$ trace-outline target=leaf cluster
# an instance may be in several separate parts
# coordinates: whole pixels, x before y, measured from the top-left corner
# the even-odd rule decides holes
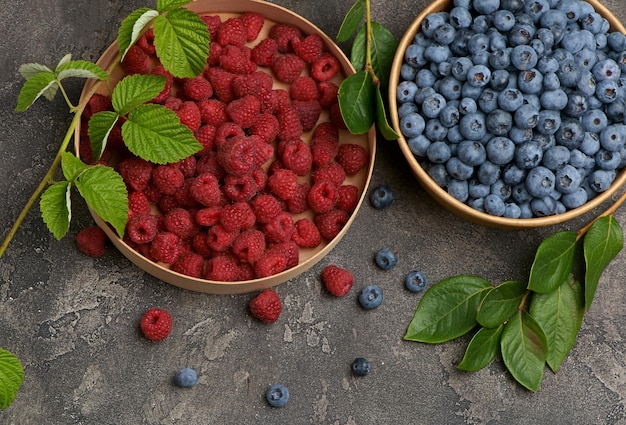
[[[612,214],[598,219],[583,233],[565,231],[554,234],[544,239],[537,249],[527,282],[507,281],[493,287],[487,279],[471,275],[459,275],[447,278],[432,286],[421,299],[403,339],[434,344],[446,342],[476,330],[468,345],[463,358],[456,367],[465,371],[477,371],[488,365],[500,355],[507,369],[516,381],[531,391],[538,391],[546,364],[555,374],[574,345],[585,313],[591,305],[601,274],[624,246],[622,229]],[[576,264],[582,253],[584,269],[578,271]]]

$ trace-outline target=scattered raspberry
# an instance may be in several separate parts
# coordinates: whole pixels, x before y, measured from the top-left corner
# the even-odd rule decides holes
[[[292,100],[292,106],[298,113],[303,131],[307,132],[313,129],[319,118],[321,114],[322,110],[321,104],[316,100]]]
[[[151,214],[142,214],[140,215],[135,215],[128,220],[126,227],[126,232],[131,241],[138,244],[145,244],[151,242],[159,231],[159,225],[157,217]]]
[[[312,156],[312,164],[316,167],[321,167],[326,165],[335,160],[338,152],[338,142],[328,137],[320,136],[322,137],[314,137],[310,143],[310,148]]]
[[[247,202],[235,202],[235,203],[224,206],[220,216],[220,223],[226,231],[233,232],[250,228],[255,224],[256,218],[250,206]]]
[[[204,100],[209,98],[213,95],[213,91],[212,87],[210,83],[204,76],[200,75],[200,76],[193,78],[187,78],[183,80],[182,85],[184,95],[191,100],[196,101]]]
[[[292,40],[292,44],[294,52],[307,63],[312,63],[321,57],[323,50],[323,41],[319,34],[313,34],[306,36],[303,40],[298,39]]]
[[[299,214],[303,213],[309,209],[308,198],[308,193],[310,189],[309,185],[305,183],[300,183],[297,187],[295,194],[292,198],[286,201],[287,205],[287,210],[293,214]]]
[[[297,176],[293,171],[285,169],[278,169],[268,179],[268,186],[271,192],[279,198],[279,199],[286,200],[293,198],[297,190],[298,182]]]
[[[236,74],[249,74],[255,71],[256,65],[251,59],[251,49],[245,46],[241,48],[233,45],[228,45],[223,48],[222,52],[219,58],[219,64],[224,70]]]
[[[234,231],[228,231],[220,224],[216,224],[209,229],[207,233],[207,237],[206,241],[209,248],[217,252],[223,252],[229,249],[237,236],[239,232],[238,230]]]
[[[250,175],[237,176],[235,175],[229,174],[224,178],[223,189],[224,193],[230,200],[240,202],[246,202],[253,198],[258,191],[258,188],[255,179]]]
[[[161,193],[167,195],[172,195],[183,186],[185,178],[181,170],[177,167],[173,165],[159,165],[152,171],[152,179],[154,184]]]
[[[339,209],[333,209],[329,213],[319,214],[315,217],[315,222],[322,236],[323,237],[328,240],[332,240],[343,228],[349,219],[348,213]]]
[[[198,109],[199,107],[202,123],[209,124],[217,128],[224,123],[228,121],[228,115],[226,111],[226,104],[220,100],[212,98],[214,99],[209,99],[198,102]]]
[[[277,274],[287,269],[287,260],[284,255],[275,251],[268,250],[253,264],[256,278],[263,278]]]
[[[325,213],[334,208],[337,199],[338,191],[337,186],[327,180],[323,180],[313,184],[308,194],[308,199],[311,209],[316,213]]]
[[[154,45],[154,41],[155,37],[153,29],[149,28],[139,39],[136,44],[148,55],[155,55],[156,49]]]
[[[249,229],[239,234],[234,241],[232,245],[232,252],[240,259],[252,263],[256,262],[263,254],[265,252],[266,246],[264,234],[260,231],[256,229]]]
[[[333,183],[334,185],[339,186],[344,182],[346,176],[345,172],[343,168],[339,163],[335,162],[330,162],[330,163],[315,170],[312,174],[312,180],[314,183],[320,181],[327,180]]]
[[[303,132],[302,125],[300,121],[300,117],[298,112],[294,107],[289,106],[281,109],[277,115],[279,126],[279,138],[285,140],[290,140],[299,138]]]
[[[256,71],[250,74],[239,75],[234,79],[232,83],[235,96],[239,98],[249,95],[258,96],[263,93],[272,89],[273,83],[272,77],[267,73],[260,71]]]
[[[194,252],[190,252],[180,256],[176,262],[171,265],[170,270],[182,274],[192,277],[197,278],[201,278],[203,274],[204,268],[204,260],[203,256],[199,254]]]
[[[149,74],[151,67],[151,63],[149,55],[137,45],[132,45],[128,50],[121,63],[124,70],[127,74]]]
[[[106,235],[102,229],[96,226],[91,226],[80,230],[76,236],[76,242],[79,249],[82,253],[91,257],[100,257],[104,255],[105,249]]]
[[[155,261],[170,264],[174,263],[179,257],[181,250],[181,246],[180,239],[175,234],[165,231],[161,231],[155,236],[150,245],[150,255]]]
[[[232,86],[232,82],[237,75],[218,67],[211,67],[207,73],[207,77],[212,85],[214,97],[226,104],[235,98]]]
[[[298,138],[297,140],[291,140],[286,143],[281,153],[281,159],[286,168],[292,170],[297,176],[306,176],[311,171],[313,160],[311,151],[308,145]]]
[[[353,185],[341,185],[338,189],[337,203],[336,204],[338,208],[343,210],[349,213],[351,213],[355,210],[359,200],[359,188]]]
[[[166,213],[164,224],[165,230],[174,234],[180,238],[185,239],[193,236],[194,222],[189,211],[183,208],[176,208]]]
[[[256,218],[257,222],[262,223],[267,223],[273,220],[282,210],[282,206],[279,200],[269,194],[260,194],[251,201],[251,206]]]
[[[249,129],[250,135],[257,135],[261,137],[265,142],[270,143],[275,140],[278,135],[279,131],[279,124],[278,120],[275,115],[268,113],[259,113],[254,119]]]
[[[265,20],[263,16],[257,13],[251,12],[246,12],[241,15],[240,18],[244,26],[247,41],[250,42],[255,41],[264,26]]]
[[[214,150],[216,145],[216,137],[217,129],[215,125],[209,124],[205,124],[200,126],[200,128],[194,132],[194,136],[202,146],[202,150],[198,152],[198,155],[202,155]]]
[[[186,126],[192,131],[196,131],[200,126],[201,122],[201,118],[200,111],[196,103],[192,101],[184,101],[180,108],[175,111],[176,114],[180,120],[180,122]]]
[[[323,269],[321,277],[327,291],[333,295],[339,297],[345,296],[352,288],[354,281],[354,275],[348,270],[335,265],[328,265]]]
[[[216,206],[211,207],[203,208],[197,211],[195,216],[195,220],[198,225],[203,226],[209,227],[218,224],[221,213],[222,207]]]
[[[217,30],[217,36],[216,41],[222,46],[232,45],[235,46],[240,47],[244,46],[247,40],[246,35],[246,30],[243,21],[239,18],[234,17],[226,19]]]
[[[252,48],[251,57],[252,61],[259,66],[269,67],[278,55],[278,47],[275,39],[267,38],[260,41],[257,45]]]
[[[247,95],[239,99],[234,100],[227,105],[226,110],[232,121],[244,129],[249,128],[252,124],[256,116],[260,113],[261,107],[260,101],[254,95]]]
[[[291,53],[287,53],[277,57],[271,64],[271,68],[277,80],[286,83],[293,83],[301,74],[304,70],[306,65],[305,62],[296,55]]]
[[[330,108],[334,104],[338,102],[338,93],[339,87],[334,83],[330,81],[325,81],[318,84],[319,100],[320,103],[323,108]]]
[[[235,136],[222,143],[219,147],[217,159],[227,172],[236,175],[244,175],[249,173],[253,170],[255,155],[255,147],[253,141],[245,136]]]
[[[292,240],[288,240],[271,246],[268,251],[278,253],[284,256],[287,261],[286,265],[286,269],[292,268],[299,264],[299,249],[296,243]]]
[[[132,189],[136,191],[144,190],[148,185],[152,176],[153,170],[153,165],[149,162],[138,157],[131,157],[121,161],[119,165],[119,171],[125,183]]]
[[[289,88],[289,92],[291,99],[296,100],[317,100],[319,95],[318,88],[316,81],[310,77],[305,75],[303,75],[296,78]]]
[[[322,242],[322,238],[318,228],[317,227],[314,222],[307,218],[301,218],[294,223],[295,231],[291,238],[300,248],[315,248]]]
[[[363,167],[368,163],[368,152],[363,146],[351,143],[347,143],[339,146],[337,161],[344,169],[347,175],[351,176],[354,175]]]
[[[171,315],[165,309],[157,308],[150,308],[143,315],[140,322],[140,327],[145,337],[152,341],[159,341],[165,339],[171,332],[173,320]]]
[[[237,124],[228,120],[217,128],[216,133],[215,143],[217,148],[221,147],[227,140],[231,140],[232,138],[241,136],[242,138],[246,134],[244,130]]]
[[[136,215],[147,214],[151,212],[150,202],[146,194],[142,191],[136,191],[129,193],[128,198],[129,218]]]
[[[293,51],[293,41],[302,39],[302,34],[299,28],[293,25],[289,24],[283,24],[279,23],[274,25],[270,30],[268,35],[272,39],[276,40],[277,45],[279,53],[288,53]]]
[[[212,281],[231,282],[238,280],[240,272],[237,262],[232,257],[225,255],[220,255],[212,258],[207,261],[205,267],[205,278]]]
[[[278,243],[290,240],[295,231],[293,219],[289,213],[282,211],[276,217],[264,225],[263,229],[266,237],[269,242]]]
[[[327,81],[332,79],[340,70],[339,63],[333,55],[329,53],[324,53],[316,60],[311,64],[311,76],[319,82]]]
[[[207,25],[209,31],[210,39],[213,40],[217,39],[218,30],[222,23],[220,15],[204,15],[200,17]]]

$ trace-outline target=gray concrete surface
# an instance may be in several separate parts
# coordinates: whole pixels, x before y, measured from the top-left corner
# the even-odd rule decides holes
[[[432,282],[457,273],[477,273],[496,283],[526,276],[535,248],[543,237],[557,230],[579,228],[589,216],[560,227],[519,231],[494,230],[471,224],[443,210],[418,186],[395,143],[380,140],[372,184],[390,184],[396,198],[391,208],[378,212],[365,203],[343,241],[320,263],[302,275],[277,287],[285,307],[277,324],[264,325],[250,317],[246,306],[252,295],[216,296],[191,292],[163,283],[141,271],[110,246],[105,257],[93,259],[78,253],[72,236],[93,221],[78,200],[69,237],[57,242],[48,232],[36,208],[31,212],[0,264],[0,345],[18,355],[25,367],[26,379],[12,407],[0,412],[0,424],[322,424],[345,425],[401,424],[626,424],[626,322],[625,309],[626,253],[621,253],[602,278],[594,304],[586,317],[577,343],[557,374],[546,371],[539,393],[526,392],[511,379],[499,359],[477,374],[455,370],[468,339],[432,346],[401,340],[421,296],[403,289],[404,274],[415,268],[423,270]],[[0,45],[0,194],[0,234],[2,238],[47,169],[70,120],[62,100],[39,103],[26,114],[13,112],[21,82],[17,69],[21,63],[35,61],[52,64],[69,51],[77,58],[95,60],[114,39],[118,22],[133,9],[154,4],[143,0],[4,1],[0,13],[1,40]],[[352,1],[283,0],[275,2],[303,15],[333,36]],[[399,37],[427,1],[372,1],[373,16]],[[168,339],[155,345],[140,336],[137,323],[144,310],[152,306],[166,307],[175,317],[174,330]],[[343,299],[331,298],[321,287],[319,272],[328,263],[338,263],[355,271],[355,290]],[[366,313],[356,302],[356,291],[369,282],[384,287],[384,305]],[[272,409],[264,400],[264,389],[278,381],[290,387],[291,399],[286,408]],[[381,246],[394,247],[400,254],[399,266],[386,273],[376,268],[371,259]],[[190,365],[200,373],[200,383],[192,389],[179,389],[171,382],[176,369]],[[373,372],[360,380],[352,376],[348,366],[357,355],[371,359]],[[626,7],[622,0],[605,1],[623,21],[626,17]],[[77,99],[82,83],[70,86],[70,96]],[[617,212],[619,222],[626,225],[626,211]]]

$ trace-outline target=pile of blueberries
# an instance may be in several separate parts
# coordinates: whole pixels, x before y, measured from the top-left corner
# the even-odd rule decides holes
[[[454,0],[451,10],[428,14],[421,24],[421,28],[405,51],[396,94],[401,131],[410,149],[433,180],[455,198],[480,211],[509,218],[531,218],[558,214],[580,206],[610,187],[620,169],[626,166],[626,35],[610,30],[609,22],[594,10],[593,6],[583,0]]]

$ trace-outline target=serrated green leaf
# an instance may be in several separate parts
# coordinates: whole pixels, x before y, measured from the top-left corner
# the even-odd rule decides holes
[[[120,118],[116,112],[110,111],[104,111],[93,114],[89,121],[88,134],[93,156],[92,160],[95,161],[99,160],[106,147],[108,137]]]
[[[136,107],[149,101],[156,97],[164,88],[167,80],[164,76],[144,74],[135,74],[127,76],[118,82],[112,94],[112,104],[114,109],[119,115],[124,116]]]
[[[158,0],[157,3],[157,10],[161,13],[165,13],[170,11],[171,10],[184,5],[188,4],[193,0]]]
[[[434,285],[425,293],[418,306],[405,334],[404,339],[414,341],[430,343],[442,343],[459,337],[470,331],[476,324],[476,313],[482,299],[491,287],[488,281],[480,277],[468,275],[458,275],[443,280]]]
[[[67,181],[70,182],[74,181],[83,171],[90,167],[70,152],[64,152],[62,156],[61,166],[62,168],[63,174]]]
[[[91,62],[83,60],[73,61],[67,62],[57,67],[55,71],[57,76],[57,80],[60,81],[66,78],[72,77],[83,78],[89,78],[101,80],[106,80],[108,76],[107,72],[97,65]]]
[[[200,74],[205,68],[209,52],[209,36],[208,27],[197,14],[186,9],[172,9],[167,15],[159,15],[154,22],[154,28],[155,38],[154,43],[157,54],[163,65],[173,76],[181,78],[193,78]]]
[[[544,373],[548,350],[546,337],[544,332],[534,318],[524,311],[519,311],[508,323],[503,330],[500,341],[502,358],[511,375],[524,387],[534,392],[538,390]]]
[[[463,359],[457,366],[458,369],[466,371],[477,371],[485,367],[491,363],[500,352],[500,339],[504,326],[503,324],[495,328],[481,328],[474,336],[468,345]]]
[[[375,121],[376,88],[371,78],[370,74],[365,71],[360,71],[343,80],[339,87],[338,96],[338,101],[342,116],[347,127],[352,134],[362,134],[368,131]]]
[[[71,218],[71,183],[64,181],[49,186],[45,192],[41,195],[40,202],[40,207],[42,218],[47,227],[56,239],[59,240],[63,238],[69,229]]]
[[[137,40],[138,36],[136,28],[144,28],[146,17],[152,16],[155,12],[157,16],[159,13],[149,8],[139,8],[130,13],[121,23],[118,29],[117,42],[121,58],[124,58],[128,50]]]
[[[563,283],[568,277],[572,271],[574,265],[576,250],[577,234],[574,232],[560,232],[552,235],[543,240],[537,250],[533,264],[531,268],[529,279],[528,289],[540,293],[547,293],[553,291]]]
[[[128,119],[122,126],[122,135],[126,145],[132,153],[148,161],[159,164],[164,164],[178,161],[200,151],[202,147],[189,128],[182,124],[174,112],[161,105],[147,104],[134,109],[129,115]]]
[[[547,339],[548,352],[547,363],[555,373],[576,342],[579,331],[583,321],[584,313],[584,301],[582,284],[571,277],[555,290],[546,294],[534,294],[530,304],[529,313],[543,329]]]
[[[76,182],[76,186],[82,196],[90,207],[105,221],[112,225],[120,237],[123,237],[128,216],[128,195],[126,186],[120,174],[110,167],[100,165],[96,165],[89,168],[82,173]]]
[[[377,127],[383,137],[388,141],[397,140],[399,136],[393,129],[390,125],[388,121],[385,105],[379,85],[376,88],[376,121]]]
[[[495,328],[504,323],[520,309],[520,305],[526,291],[526,287],[523,283],[516,281],[507,281],[490,290],[483,300],[478,309],[477,318],[478,323],[487,328]]]
[[[37,63],[28,63],[20,65],[18,71],[23,78],[27,80],[38,74],[42,73],[47,73],[54,74],[53,70],[45,65]]]
[[[58,84],[53,73],[45,72],[40,72],[40,73],[29,78],[22,87],[18,96],[18,102],[15,110],[19,112],[27,110],[36,100],[42,96],[46,97],[48,100],[52,100],[58,89]]]
[[[72,57],[72,55],[73,54],[69,53],[64,56],[61,59],[58,63],[56,68],[55,69],[56,71],[60,67],[71,61]]]
[[[7,350],[0,348],[0,409],[5,409],[11,405],[15,398],[24,379],[25,375],[23,367],[17,356]]]
[[[340,27],[336,38],[338,42],[345,42],[356,32],[365,15],[366,5],[365,0],[357,0],[351,7],[345,16]]]
[[[585,278],[585,309],[588,310],[592,303],[599,280],[604,270],[621,250],[624,244],[624,239],[622,230],[616,219],[612,216],[606,216],[599,219],[593,224],[584,237],[584,254],[586,267]]]

